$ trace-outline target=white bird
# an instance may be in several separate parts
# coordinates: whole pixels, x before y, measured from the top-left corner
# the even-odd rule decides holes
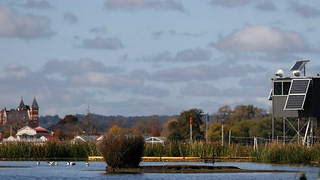
[[[47,162],[47,164],[51,166],[54,165],[55,166],[59,164],[59,162],[50,161],[52,162]]]
[[[89,162],[86,162],[86,166],[89,166],[90,165]]]
[[[37,165],[40,165],[40,162],[37,162]]]

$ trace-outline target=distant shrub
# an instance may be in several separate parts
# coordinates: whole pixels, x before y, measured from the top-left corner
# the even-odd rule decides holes
[[[109,133],[105,135],[101,143],[99,143],[99,149],[109,167],[116,168],[138,167],[140,162],[142,158],[144,147],[144,140],[142,136],[134,135],[130,135],[122,133]]]

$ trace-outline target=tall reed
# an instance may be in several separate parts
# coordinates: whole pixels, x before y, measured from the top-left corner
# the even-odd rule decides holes
[[[15,142],[13,143],[6,143],[0,144],[0,158],[7,159],[69,159],[67,158],[74,159],[82,159],[86,158],[90,155],[100,155],[96,148],[96,145],[93,143],[75,142],[77,143],[63,142],[49,142],[41,143],[19,142]]]
[[[187,157],[212,157],[214,153],[216,155],[214,156],[235,157],[251,156],[253,152],[253,148],[250,146],[244,146],[236,144],[228,145],[223,145],[218,142],[206,142],[198,141],[191,143],[175,141],[171,141],[164,144],[146,144],[144,156],[153,156],[162,157],[166,156]]]
[[[311,146],[305,146],[299,143],[292,143],[286,144],[274,142],[275,143],[270,143],[269,145],[260,147],[260,149],[255,153],[252,155],[255,157],[255,161],[269,163],[308,163],[315,162],[319,163],[320,144],[315,144]]]

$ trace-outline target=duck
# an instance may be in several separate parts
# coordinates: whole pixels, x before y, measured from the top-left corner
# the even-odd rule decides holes
[[[40,162],[35,163],[39,166],[40,164]]]
[[[68,166],[70,166],[77,165],[73,162],[67,162],[66,165]]]
[[[90,165],[89,162],[86,162],[86,166],[89,166]]]

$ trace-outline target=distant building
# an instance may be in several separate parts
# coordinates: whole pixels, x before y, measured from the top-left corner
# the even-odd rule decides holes
[[[53,137],[51,132],[44,128],[40,126],[36,127],[37,128],[32,128],[28,126],[26,126],[18,130],[17,134],[15,136],[11,136],[3,139],[3,142],[12,142],[16,141],[29,142],[41,142],[51,140],[59,140],[55,137]]]
[[[91,135],[77,135],[79,136],[75,136],[71,141],[72,142],[93,142],[97,141],[97,139],[101,136]]]
[[[163,144],[165,143],[167,139],[163,137],[147,137],[146,139],[145,137],[145,142],[147,143],[156,144],[160,144],[158,143]]]
[[[35,98],[34,98],[33,102],[31,106],[31,108],[29,105],[25,105],[23,100],[22,98],[18,108],[16,109],[6,110],[8,109],[4,108],[1,110],[0,117],[0,125],[6,125],[14,123],[17,123],[22,124],[26,126],[27,125],[31,127],[35,127],[39,126],[39,107],[37,102]]]

